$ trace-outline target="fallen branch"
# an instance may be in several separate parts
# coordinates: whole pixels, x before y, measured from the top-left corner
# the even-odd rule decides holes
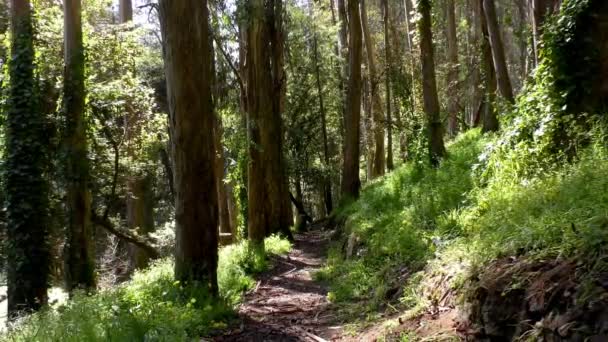
[[[151,243],[144,238],[134,235],[129,232],[115,227],[109,219],[101,217],[92,211],[91,215],[91,219],[93,223],[103,228],[110,233],[114,235],[120,239],[128,242],[144,250],[148,253],[151,258],[155,259],[160,257],[160,254],[155,247],[153,247]]]

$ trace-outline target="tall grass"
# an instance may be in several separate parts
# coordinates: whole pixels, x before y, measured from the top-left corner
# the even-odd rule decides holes
[[[136,273],[131,281],[110,290],[103,291],[94,295],[77,294],[66,304],[56,309],[50,308],[25,318],[16,324],[11,331],[0,338],[4,341],[64,341],[68,342],[95,341],[189,341],[205,335],[216,329],[224,328],[233,316],[233,306],[238,303],[243,292],[251,288],[255,282],[251,275],[262,271],[267,267],[266,256],[252,251],[245,242],[221,248],[219,255],[218,280],[221,300],[213,300],[199,287],[185,285],[173,280],[173,261],[169,259],[159,260],[146,270]],[[291,249],[290,243],[286,240],[273,236],[265,240],[266,254],[285,254]]]

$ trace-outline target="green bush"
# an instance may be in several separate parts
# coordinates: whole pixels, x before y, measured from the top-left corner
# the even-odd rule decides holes
[[[7,341],[181,341],[191,340],[204,335],[216,329],[224,328],[233,315],[232,307],[239,301],[243,292],[253,287],[254,281],[251,274],[265,270],[267,266],[265,255],[287,253],[291,247],[289,241],[273,236],[265,240],[266,250],[265,254],[251,250],[245,242],[221,248],[219,255],[218,280],[221,300],[211,300],[202,288],[183,284],[173,279],[173,262],[169,259],[158,260],[148,269],[135,273],[131,281],[112,289],[92,295],[77,293],[68,303],[57,308],[48,308],[41,312],[24,318],[13,327],[12,331],[0,339]]]
[[[360,255],[347,261],[341,251],[342,245],[334,247],[330,254],[328,266],[317,274],[319,278],[329,280],[332,286],[329,298],[339,303],[354,299],[370,299],[377,304],[383,300],[385,292],[391,285],[386,282],[396,277],[395,271],[404,266],[410,269],[419,269],[427,258],[431,256],[435,247],[432,241],[440,230],[444,238],[460,234],[460,227],[457,222],[450,219],[455,212],[469,204],[468,192],[472,189],[475,183],[473,179],[473,167],[487,139],[482,139],[479,130],[472,130],[460,136],[449,145],[449,158],[443,162],[439,168],[435,169],[424,163],[409,163],[364,188],[358,201],[349,204],[339,210],[339,215],[347,217],[346,236],[353,234],[360,240]]]

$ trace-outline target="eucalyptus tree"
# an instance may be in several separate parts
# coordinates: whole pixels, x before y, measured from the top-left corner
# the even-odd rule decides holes
[[[358,198],[361,184],[359,176],[360,150],[359,146],[360,134],[361,98],[361,91],[362,87],[361,78],[362,48],[362,34],[358,0],[349,0],[348,3],[348,32],[349,36],[348,43],[348,82],[345,109],[345,131],[343,165],[341,192],[343,197]]]
[[[170,116],[170,129],[174,170],[176,243],[175,250],[175,278],[180,281],[195,282],[207,289],[211,295],[217,295],[218,228],[218,217],[215,169],[215,156],[213,130],[214,126],[214,113],[210,81],[212,77],[210,49],[209,15],[206,0],[160,0],[159,5],[159,13],[164,44],[164,58]],[[198,23],[195,25],[188,25],[183,23]]]
[[[423,86],[422,84],[423,96],[423,105],[427,118],[427,126],[429,154],[431,162],[434,166],[438,166],[441,159],[445,156],[446,152],[443,139],[443,127],[440,116],[440,110],[437,90],[434,57],[431,15],[431,9],[432,5],[430,0],[418,0],[417,5],[417,9],[420,16],[418,23],[422,70]]]
[[[92,239],[93,231],[91,220],[91,194],[89,190],[90,179],[85,115],[85,76],[84,72],[85,62],[82,29],[82,13],[81,0],[64,0],[64,57],[65,61],[64,84],[64,113],[65,117],[64,138],[66,165],[65,175],[66,177],[68,220],[66,250],[66,283],[68,290],[82,288],[90,290],[96,287],[94,243]]]

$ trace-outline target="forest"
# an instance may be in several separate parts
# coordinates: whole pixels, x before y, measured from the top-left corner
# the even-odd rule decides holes
[[[0,260],[0,341],[317,341],[608,341],[608,1],[597,0],[0,0]]]

